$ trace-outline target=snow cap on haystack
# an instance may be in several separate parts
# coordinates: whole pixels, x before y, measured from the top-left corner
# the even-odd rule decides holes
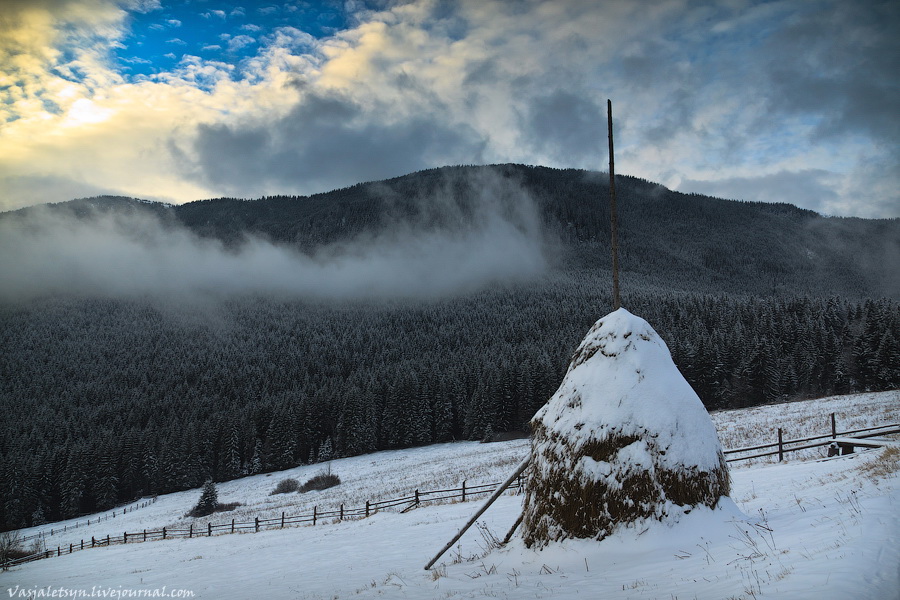
[[[720,498],[729,494],[729,475],[715,427],[701,401],[676,367],[665,343],[646,321],[621,308],[596,321],[574,354],[561,387],[531,420],[533,435],[523,523],[523,538],[529,548],[569,538],[605,538],[620,526],[647,518],[673,522],[696,506],[715,507]]]

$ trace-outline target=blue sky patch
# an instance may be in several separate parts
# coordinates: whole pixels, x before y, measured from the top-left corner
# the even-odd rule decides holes
[[[256,55],[263,39],[280,27],[290,26],[305,32],[316,38],[326,37],[348,26],[349,15],[340,1],[310,2],[255,2],[228,0],[163,0],[161,9],[145,13],[135,12],[130,13],[130,35],[122,40],[124,47],[115,51],[118,66],[126,77],[150,76],[170,70],[185,54],[238,65],[242,59]]]

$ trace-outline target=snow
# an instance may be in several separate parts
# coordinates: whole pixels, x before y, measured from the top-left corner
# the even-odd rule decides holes
[[[534,417],[549,430],[548,442],[557,436],[577,454],[581,446],[590,441],[607,438],[610,434],[644,437],[648,431],[655,437],[653,443],[661,452],[652,458],[647,443],[641,441],[621,450],[617,460],[649,465],[655,459],[662,469],[694,467],[701,471],[712,471],[719,467],[721,447],[710,417],[699,398],[678,370],[665,343],[646,321],[621,308],[596,321],[576,351],[568,371],[559,389]],[[544,449],[536,445],[535,456],[540,456]]]
[[[422,567],[477,509],[481,501],[425,506],[404,514],[383,511],[367,519],[252,533],[141,543],[90,550],[39,561],[0,574],[0,592],[53,589],[125,592],[189,590],[195,598],[217,599],[478,598],[552,598],[845,599],[897,600],[900,596],[900,479],[896,456],[877,449],[837,458],[769,464],[731,465],[733,503],[724,499],[715,510],[699,507],[676,523],[640,522],[599,542],[572,539],[532,552],[516,540],[502,550],[491,550],[487,538],[474,526],[431,572]],[[282,477],[314,475],[322,466],[301,467],[267,477],[260,475],[218,485],[221,502],[242,501],[255,514],[303,512],[312,502],[330,508],[342,502],[358,507],[358,498],[382,499],[411,493],[412,489],[504,480],[528,452],[527,439],[495,444],[456,443],[335,460],[330,465],[345,483],[317,494],[267,496]],[[712,416],[720,431],[771,432],[772,425],[792,431],[810,427],[813,434],[827,432],[829,412],[838,411],[840,421],[868,424],[900,421],[900,390],[717,413]],[[176,523],[199,497],[199,489],[161,497],[157,503],[107,521],[48,538],[54,544]],[[501,539],[522,510],[522,496],[503,495],[478,522]],[[737,447],[769,439],[735,437]]]

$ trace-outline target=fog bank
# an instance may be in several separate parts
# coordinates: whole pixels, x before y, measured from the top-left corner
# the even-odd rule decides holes
[[[93,214],[81,219],[48,206],[24,215],[5,215],[0,221],[0,301],[23,301],[50,294],[113,297],[160,296],[164,297],[257,294],[326,299],[405,298],[433,299],[472,292],[496,283],[520,281],[539,276],[547,267],[544,235],[534,203],[511,183],[492,181],[468,182],[468,192],[479,194],[476,202],[461,202],[440,192],[416,218],[399,220],[376,232],[365,233],[349,241],[322,246],[307,255],[292,247],[274,244],[258,237],[248,237],[235,250],[213,239],[202,238],[181,225],[166,223],[151,214]],[[437,212],[442,214],[440,227],[424,227],[423,223]]]

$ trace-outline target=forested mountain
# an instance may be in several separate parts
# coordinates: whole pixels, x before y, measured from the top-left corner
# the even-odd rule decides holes
[[[386,181],[371,182],[308,197],[278,196],[249,201],[224,197],[172,206],[114,197],[101,197],[53,205],[53,209],[91,219],[98,212],[150,212],[165,222],[181,224],[201,236],[218,239],[234,247],[252,235],[309,252],[324,245],[353,240],[363,234],[373,235],[405,223],[422,230],[456,227],[483,216],[484,205],[521,221],[521,207],[536,211],[545,240],[560,245],[559,267],[569,271],[580,268],[609,268],[608,175],[596,172],[515,165],[434,168]],[[784,203],[740,202],[675,192],[643,179],[619,175],[617,181],[622,269],[639,283],[651,283],[669,289],[718,293],[844,295],[852,297],[900,297],[900,219],[867,219],[828,217]],[[0,220],[28,216],[35,208],[0,214]]]
[[[462,229],[497,215],[542,246],[549,268],[524,280],[500,281],[442,298],[337,299],[265,294],[263,289],[200,301],[116,293],[51,294],[0,304],[0,527],[9,528],[104,509],[137,496],[200,486],[207,477],[221,480],[344,455],[457,439],[482,439],[504,431],[519,430],[558,386],[571,353],[591,323],[610,310],[605,177],[595,173],[505,165],[439,169],[305,198],[221,199],[171,206],[118,198],[88,199],[51,207],[55,215],[90,221],[111,214],[128,222],[149,216],[163,226],[222,241],[232,253],[258,237],[314,255],[322,247],[342,249],[402,228],[428,232]],[[653,325],[669,345],[676,363],[709,408],[740,406],[853,391],[891,389],[900,386],[900,307],[891,266],[900,238],[897,220],[830,219],[786,205],[749,204],[674,193],[645,181],[623,177],[617,182],[622,222],[624,305]],[[32,209],[0,216],[20,227],[41,227]]]

